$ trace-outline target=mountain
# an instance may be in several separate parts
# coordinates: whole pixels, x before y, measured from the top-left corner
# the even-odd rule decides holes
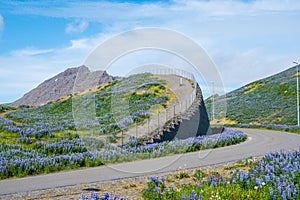
[[[269,77],[248,84],[223,96],[214,95],[215,116],[217,116],[225,110],[220,105],[225,99],[227,102],[227,110],[226,117],[215,119],[214,122],[220,121],[225,124],[259,124],[257,125],[268,124],[293,125],[297,124],[297,103],[296,99],[297,89],[296,79],[297,75],[296,67],[292,67],[284,71]],[[213,97],[209,97],[206,101],[207,109],[211,117]]]
[[[39,106],[49,102],[57,100],[68,95],[101,85],[102,84],[107,83],[118,78],[110,75],[105,71],[96,71],[92,72],[85,66],[78,66],[80,67],[69,68],[63,72],[45,81],[29,92],[25,94],[22,98],[12,103],[11,105],[16,107],[21,105],[32,106]]]

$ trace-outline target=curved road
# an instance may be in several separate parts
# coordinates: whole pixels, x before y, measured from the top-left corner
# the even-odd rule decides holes
[[[194,168],[223,163],[246,158],[252,156],[260,156],[273,151],[277,151],[281,149],[287,150],[300,148],[300,135],[274,131],[250,129],[239,129],[248,135],[248,139],[243,143],[231,146],[208,150],[159,158],[147,160],[143,160],[126,163],[117,164],[64,172],[22,178],[10,179],[0,181],[0,200],[2,195],[29,191],[46,189],[94,182],[126,178],[174,171],[181,167],[188,168]]]

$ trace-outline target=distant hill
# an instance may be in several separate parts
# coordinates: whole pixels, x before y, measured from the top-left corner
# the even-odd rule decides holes
[[[27,93],[21,98],[10,105],[15,106],[19,106],[23,105],[30,106],[39,106],[49,102],[54,101],[73,93],[73,92],[77,92],[98,86],[105,83],[115,80],[117,78],[110,75],[105,71],[96,71],[92,72],[85,66],[78,66],[80,67],[70,68],[59,74],[45,81],[38,86],[34,89]],[[74,91],[74,84],[79,82],[77,81],[80,80],[80,85],[77,84],[76,91]]]
[[[296,79],[297,74],[295,66],[275,75],[253,82],[229,93],[224,96],[215,96],[215,113],[219,113],[223,111],[220,107],[220,102],[226,99],[227,103],[227,111],[226,118],[213,120],[214,122],[219,121],[226,124],[270,124],[293,125],[297,124]],[[207,112],[212,113],[212,97],[206,99]]]

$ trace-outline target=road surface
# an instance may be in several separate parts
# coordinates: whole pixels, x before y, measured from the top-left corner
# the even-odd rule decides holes
[[[248,135],[247,141],[236,145],[209,150],[171,156],[147,160],[143,160],[126,163],[116,164],[111,165],[57,173],[22,178],[8,179],[0,181],[0,200],[2,195],[30,191],[47,189],[51,188],[75,185],[79,184],[88,183],[111,180],[148,175],[152,175],[156,173],[163,173],[177,170],[179,167],[188,169],[223,163],[246,158],[252,156],[259,156],[272,151],[279,151],[281,148],[287,150],[300,148],[300,135],[275,131],[248,129],[239,129]]]

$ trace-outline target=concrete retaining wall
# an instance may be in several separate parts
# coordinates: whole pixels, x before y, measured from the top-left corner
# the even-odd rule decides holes
[[[202,135],[211,134],[212,131],[210,130],[209,125],[209,120],[207,112],[200,87],[197,84],[197,98],[191,107],[183,114],[178,118],[177,119],[166,124],[164,130],[159,135],[159,137],[155,137],[153,138],[153,142],[157,142],[168,141],[175,139],[175,138],[180,139],[185,139],[190,137],[194,137]]]

